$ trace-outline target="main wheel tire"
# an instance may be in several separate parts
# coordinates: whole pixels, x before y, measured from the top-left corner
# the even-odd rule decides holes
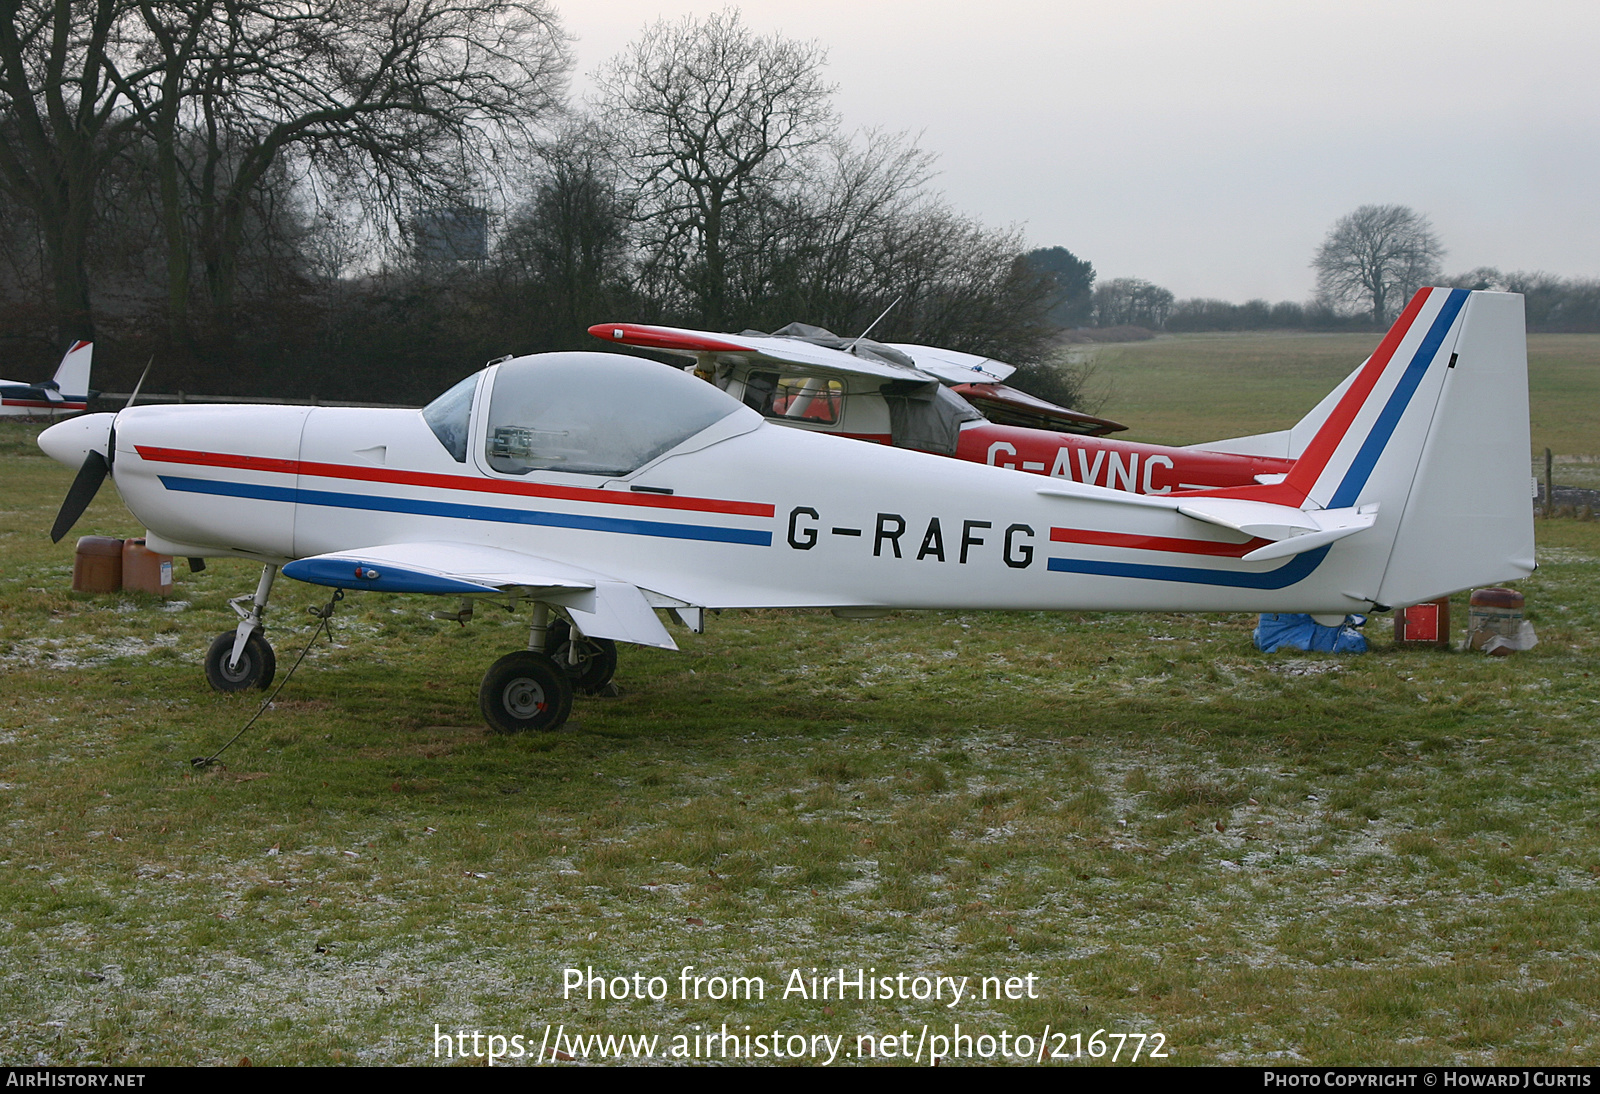
[[[275,675],[276,665],[275,654],[270,644],[258,629],[251,633],[236,665],[229,665],[237,632],[230,630],[217,635],[208,650],[205,661],[206,676],[213,689],[223,692],[244,691],[252,688],[265,689],[270,686]]]
[[[562,618],[551,623],[546,632],[546,648],[548,655],[566,674],[576,692],[584,694],[596,694],[603,690],[610,682],[617,668],[618,657],[615,643],[611,640],[577,636],[578,658],[576,665],[570,662],[570,652],[574,639],[571,624]]]
[[[509,734],[530,731],[552,731],[560,728],[569,718],[574,691],[567,676],[547,655],[524,650],[509,654],[495,662],[486,673],[480,687],[480,708],[492,731]]]

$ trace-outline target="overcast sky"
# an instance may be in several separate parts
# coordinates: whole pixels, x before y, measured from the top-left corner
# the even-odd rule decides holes
[[[738,6],[752,29],[816,41],[829,51],[828,75],[847,126],[911,131],[939,158],[936,185],[955,208],[995,226],[1020,225],[1031,246],[1064,246],[1093,263],[1101,279],[1142,276],[1184,296],[1305,300],[1312,291],[1311,255],[1335,219],[1362,204],[1407,204],[1430,217],[1447,250],[1447,273],[1484,265],[1592,277],[1600,275],[1600,8],[1596,0],[1116,0],[750,0]],[[596,68],[658,18],[711,13],[728,5],[687,0],[555,0],[576,48],[578,93]]]

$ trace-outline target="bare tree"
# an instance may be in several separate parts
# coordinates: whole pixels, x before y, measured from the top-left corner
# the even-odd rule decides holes
[[[917,216],[938,204],[923,188],[934,160],[905,135],[868,130],[849,139],[837,137],[805,163],[802,177],[788,185],[783,200],[769,198],[743,219],[748,242],[733,282],[738,313],[746,325],[776,328],[796,319],[836,330],[860,331],[905,289],[895,279],[895,254],[905,252]],[[916,254],[928,258],[926,248]]]
[[[245,232],[276,170],[314,176],[314,193],[358,196],[370,209],[397,216],[406,200],[423,194],[447,202],[468,185],[475,174],[527,143],[533,125],[557,107],[569,61],[554,12],[546,0],[185,0],[156,7],[146,0],[141,10],[167,70],[180,65],[187,75],[183,110],[149,111],[162,160],[163,194],[182,183],[186,202],[163,201],[171,259],[169,299],[179,316],[188,297],[188,251],[198,252],[211,305],[225,325],[231,314]],[[203,8],[205,35],[195,42],[181,28]]]
[[[1135,325],[1153,329],[1162,329],[1174,305],[1174,293],[1142,279],[1123,278],[1104,283],[1093,291],[1094,308],[1097,325],[1104,327],[1127,325]]]
[[[875,338],[937,344],[1019,363],[1039,356],[1048,330],[1042,319],[1052,285],[1050,277],[1018,260],[1024,243],[1018,230],[996,230],[955,212],[925,187],[934,159],[907,136],[868,130],[848,139],[837,138],[793,169],[793,178],[781,191],[751,205],[740,217],[742,242],[737,264],[730,264],[730,305],[743,325],[772,329],[797,319],[841,332],[860,333],[893,303],[873,333]]]
[[[900,222],[891,224],[889,234],[877,240],[867,256],[879,270],[863,287],[881,285],[884,296],[901,301],[873,334],[875,338],[939,345],[1019,364],[1038,359],[1048,339],[1049,326],[1044,319],[1054,285],[1053,280],[1027,264],[1022,258],[1024,243],[1020,230],[997,230],[960,215],[938,202],[928,202]]]
[[[515,158],[515,143],[558,104],[569,62],[563,37],[548,0],[0,0],[0,185],[33,214],[45,243],[61,337],[92,337],[88,245],[104,196],[97,190],[110,164],[133,148],[150,172],[165,238],[168,311],[177,327],[184,325],[194,267],[201,269],[209,300],[225,324],[231,312],[241,254],[255,229],[284,221],[286,189],[314,178],[306,193],[361,196],[367,208],[394,213],[414,194],[456,193],[500,158]]]
[[[626,297],[629,215],[602,144],[591,128],[573,127],[540,148],[540,163],[529,200],[512,214],[499,240],[492,269],[496,289],[503,299],[499,311],[536,345],[551,348],[590,348],[587,327],[623,303]]]
[[[1318,300],[1331,306],[1356,305],[1371,313],[1374,324],[1381,327],[1390,322],[1401,305],[1416,290],[1439,276],[1441,257],[1446,253],[1427,218],[1403,205],[1365,205],[1335,223],[1311,264],[1316,268]]]
[[[90,282],[86,261],[95,215],[95,191],[109,163],[135,138],[139,119],[129,108],[126,89],[146,83],[158,69],[146,64],[129,45],[138,39],[138,15],[131,0],[0,0],[0,183],[36,217],[51,282],[58,337],[63,341],[93,337]],[[160,95],[159,87],[146,94],[152,103]]]
[[[706,326],[721,327],[727,315],[729,273],[743,254],[762,247],[761,217],[795,180],[795,161],[828,140],[835,126],[829,87],[819,74],[825,55],[819,46],[774,36],[760,37],[744,26],[735,10],[696,20],[691,16],[676,24],[658,23],[601,71],[595,113],[613,132],[621,168],[636,190],[637,214],[646,253],[645,272],[682,293]]]
[[[1046,332],[1039,316],[1048,305],[1049,279],[1017,261],[1023,245],[1016,231],[995,231],[956,213],[925,189],[933,158],[907,136],[868,131],[849,138],[840,134],[821,71],[824,55],[817,45],[755,35],[731,13],[655,26],[603,70],[594,110],[616,152],[619,172],[632,184],[640,288],[663,316],[720,329],[743,326],[772,329],[796,320],[857,333],[898,300],[873,337],[929,342],[1016,360],[1037,356]]]

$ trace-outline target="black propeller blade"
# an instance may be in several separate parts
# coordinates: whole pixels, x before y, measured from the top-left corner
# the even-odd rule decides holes
[[[52,542],[58,542],[72,527],[91,503],[109,471],[109,464],[101,452],[90,450],[66,496],[51,531]]]
[[[88,454],[66,496],[51,531],[52,542],[59,542],[72,527],[91,503],[111,468],[111,461],[115,459],[116,441],[115,419],[113,419],[107,440],[107,455],[91,449]],[[132,407],[139,394],[153,364],[153,354],[141,374],[124,408]]]
[[[153,364],[153,354],[149,359],[126,403],[124,409],[132,407],[139,394]]]

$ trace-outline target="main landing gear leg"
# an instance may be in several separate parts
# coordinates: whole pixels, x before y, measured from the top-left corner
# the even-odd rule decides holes
[[[560,728],[570,716],[573,697],[573,687],[565,672],[544,652],[550,627],[550,610],[546,603],[535,604],[527,649],[510,653],[494,663],[486,673],[480,687],[480,708],[491,730],[500,733],[518,733],[526,731],[552,731]]]
[[[233,598],[229,603],[241,619],[234,631],[220,633],[213,641],[207,653],[205,665],[208,680],[213,688],[220,691],[236,691],[270,686],[276,670],[275,654],[263,633],[263,617],[278,570],[277,565],[264,565],[255,594]]]
[[[588,637],[565,619],[555,619],[548,628],[545,650],[566,673],[574,688],[579,694],[592,695],[603,694],[617,669],[617,651],[614,641]]]
[[[527,648],[531,651],[545,653],[551,613],[548,604],[541,602],[536,602],[534,606]]]

